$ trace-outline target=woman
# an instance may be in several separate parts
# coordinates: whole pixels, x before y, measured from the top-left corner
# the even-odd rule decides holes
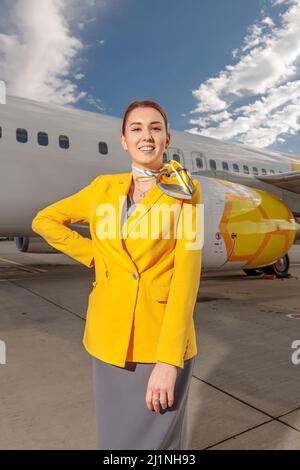
[[[80,191],[39,211],[32,223],[32,228],[56,248],[89,267],[95,266],[96,278],[90,295],[83,344],[92,358],[97,421],[97,449],[186,449],[187,414],[186,405],[197,349],[193,313],[200,281],[202,246],[199,239],[199,208],[201,200],[200,182],[190,178],[188,172],[174,159],[163,165],[163,154],[170,141],[166,114],[159,104],[152,101],[131,102],[124,115],[121,139],[122,148],[128,151],[132,161],[131,173],[97,176],[91,183]],[[76,223],[89,220],[91,240],[65,226],[69,223]]]

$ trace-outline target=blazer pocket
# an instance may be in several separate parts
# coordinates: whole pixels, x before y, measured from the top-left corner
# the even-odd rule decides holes
[[[151,293],[152,295],[157,301],[166,302],[168,299],[170,287],[170,283],[166,284],[158,284],[155,283],[151,284]]]

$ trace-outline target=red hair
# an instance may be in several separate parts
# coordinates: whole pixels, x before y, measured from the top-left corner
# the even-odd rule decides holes
[[[129,114],[133,109],[138,108],[147,107],[151,107],[155,109],[160,112],[160,113],[163,117],[165,124],[166,132],[168,133],[169,132],[168,127],[168,121],[167,116],[165,112],[161,106],[157,103],[153,101],[149,100],[145,100],[141,101],[133,101],[127,108],[124,114],[122,126],[122,134],[125,135],[125,131],[127,119]]]

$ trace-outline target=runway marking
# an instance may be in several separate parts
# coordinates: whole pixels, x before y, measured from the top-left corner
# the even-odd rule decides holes
[[[23,264],[9,259],[3,258],[0,257],[0,261],[4,261],[5,263],[14,265],[18,267],[23,270],[33,273],[49,272],[47,270],[40,268],[29,267]]]
[[[86,318],[81,316],[82,315],[78,314],[71,310],[46,297],[27,287],[20,284],[15,283],[14,285],[23,289],[42,299],[43,299],[47,302],[67,312],[80,319],[81,320],[86,321]],[[22,281],[24,280],[23,278]]]
[[[283,415],[275,416],[254,405],[247,401],[242,399],[231,393],[199,377],[194,373],[193,377],[200,382],[202,382],[207,385],[232,398],[237,401],[257,411],[270,418],[263,422],[250,428],[248,428],[220,441],[203,448],[201,449],[204,450],[209,449],[237,437],[271,422],[276,421],[298,432],[300,432],[297,428],[292,425],[281,420],[280,418],[284,417],[285,415],[299,410],[299,407],[293,410],[291,410],[284,414]]]

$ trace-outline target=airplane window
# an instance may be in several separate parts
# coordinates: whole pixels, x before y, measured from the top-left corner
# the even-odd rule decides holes
[[[222,166],[223,170],[229,171],[227,170],[229,170],[228,163],[223,161],[222,164]]]
[[[168,160],[168,156],[166,152],[164,152],[163,155],[163,163],[166,163]]]
[[[104,154],[108,154],[108,147],[106,142],[99,142],[98,146],[99,152],[99,153]]]
[[[261,172],[262,170],[262,174],[267,174],[266,169],[264,168],[262,168]]]
[[[258,175],[258,171],[257,167],[253,167],[253,173],[256,175]]]
[[[68,149],[69,147],[69,138],[67,136],[61,135],[59,137],[59,146],[64,149]]]
[[[38,139],[38,144],[43,146],[47,146],[48,144],[48,134],[44,132],[38,132],[38,136],[36,137],[38,137],[37,141]]]
[[[19,127],[16,131],[16,140],[19,142],[23,143],[27,143],[28,139],[28,135],[27,130],[20,128]]]
[[[181,157],[177,154],[173,154],[172,159],[173,159],[178,162],[181,163],[180,158]]]
[[[216,161],[211,159],[209,161],[210,167],[212,170],[216,170]]]
[[[247,165],[243,165],[243,171],[245,174],[249,174],[249,169]]]
[[[233,166],[233,171],[235,172],[239,172],[239,168],[238,164],[234,163]]]
[[[275,174],[275,171],[271,169],[270,172],[270,174]]]
[[[196,160],[196,164],[197,168],[203,168],[203,162],[202,158],[197,157]]]
[[[180,155],[179,157],[178,153],[173,153],[172,159],[175,160],[176,160],[176,162],[180,163]]]

